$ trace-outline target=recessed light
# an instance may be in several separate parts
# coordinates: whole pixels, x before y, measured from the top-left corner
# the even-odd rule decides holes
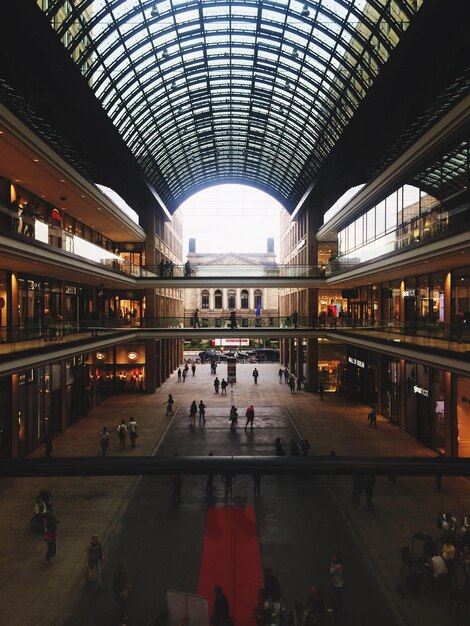
[[[85,198],[85,195],[81,195],[81,198]]]
[[[41,198],[45,198],[46,196],[45,195],[41,195]]]
[[[60,182],[64,183],[65,181],[65,179],[60,179]]]
[[[39,159],[35,158],[34,157],[33,162],[38,163],[39,161]]]

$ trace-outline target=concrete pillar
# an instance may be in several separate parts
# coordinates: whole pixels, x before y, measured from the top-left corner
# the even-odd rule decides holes
[[[297,337],[296,364],[296,376],[299,377],[303,377],[303,358],[302,339],[301,337]]]
[[[249,309],[253,310],[253,309],[257,308],[255,307],[254,298],[254,288],[249,288],[249,299],[248,303]]]
[[[228,308],[228,293],[227,288],[223,288],[222,291],[222,307],[225,312]]]
[[[289,344],[289,362],[288,367],[290,372],[294,372],[295,370],[295,362],[296,364],[295,357],[295,341],[294,339],[290,339],[288,340]]]
[[[11,374],[11,421],[10,425],[11,431],[10,435],[11,439],[11,458],[19,458],[19,414],[18,416],[19,408],[19,393],[18,388],[19,378],[19,374]]]
[[[312,392],[317,392],[319,380],[318,373],[318,338],[309,338],[307,341],[306,369],[305,373],[306,377],[305,390]]]
[[[210,288],[209,291],[209,310],[214,310],[215,306],[215,299],[214,294],[215,290],[214,288]]]
[[[156,341],[153,339],[149,339],[145,341],[145,350],[146,372],[145,389],[145,393],[150,394],[155,393],[157,387],[156,354]]]
[[[155,383],[157,388],[161,386],[163,381],[162,374],[162,360],[161,356],[162,354],[161,339],[155,342]]]

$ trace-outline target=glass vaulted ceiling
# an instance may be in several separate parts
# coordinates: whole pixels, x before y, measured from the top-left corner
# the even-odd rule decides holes
[[[290,210],[295,207],[356,110],[424,0],[313,0],[306,2],[283,0],[157,0],[49,0],[47,14],[53,26],[142,168],[170,210],[174,210],[186,197],[209,184],[231,181],[255,185],[273,195]]]

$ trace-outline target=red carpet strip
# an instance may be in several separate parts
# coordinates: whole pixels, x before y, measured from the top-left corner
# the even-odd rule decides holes
[[[235,626],[255,626],[252,612],[257,603],[258,591],[263,585],[258,536],[254,508],[209,508],[207,516],[199,581],[198,594],[209,598],[209,615],[213,613],[214,599],[214,586],[221,585],[228,599],[231,613]]]

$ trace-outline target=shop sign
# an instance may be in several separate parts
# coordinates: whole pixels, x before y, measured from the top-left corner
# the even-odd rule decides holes
[[[416,385],[414,385],[414,393],[416,393],[422,395],[426,397],[429,397],[429,390],[420,387]]]
[[[365,364],[363,361],[356,359],[352,357],[348,357],[348,361],[354,365],[359,366],[357,367],[365,368]]]
[[[106,356],[104,353],[101,352],[97,352],[99,353],[96,353],[96,359],[99,360],[105,360]]]
[[[404,290],[403,293],[403,297],[416,297],[417,295],[417,291],[416,289],[413,289],[409,290]]]
[[[129,352],[127,356],[128,356],[128,359],[132,361],[136,361],[138,358],[138,353],[137,353],[133,351],[131,352]]]

